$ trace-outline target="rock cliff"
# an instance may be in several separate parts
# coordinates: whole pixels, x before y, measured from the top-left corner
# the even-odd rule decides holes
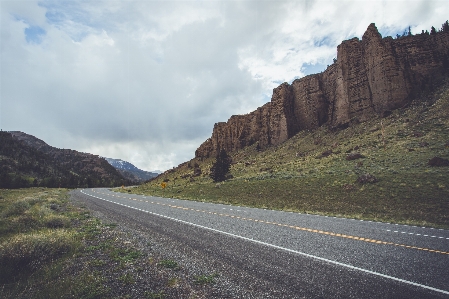
[[[337,48],[337,61],[321,73],[307,76],[292,82],[292,84],[284,83],[274,89],[271,101],[247,115],[234,115],[228,121],[215,124],[211,138],[207,139],[195,152],[196,158],[205,158],[215,156],[218,149],[223,148],[232,151],[257,143],[262,147],[281,143],[302,130],[312,130],[326,124],[333,128],[348,126],[352,121],[364,121],[376,114],[380,115],[409,104],[418,93],[435,85],[444,76],[449,75],[449,32],[438,32],[432,35],[425,33],[398,38],[382,37],[374,23],[369,25],[361,40],[355,38],[344,41]]]

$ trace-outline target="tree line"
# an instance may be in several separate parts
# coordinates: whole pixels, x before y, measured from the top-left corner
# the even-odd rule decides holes
[[[448,20],[442,24],[441,29],[437,30],[434,26],[431,27],[430,32],[426,30],[427,31],[422,30],[421,34],[434,35],[438,33],[436,32],[449,32],[449,22]],[[404,30],[403,34],[402,35],[398,34],[396,35],[396,39],[407,36],[412,36],[411,28],[409,25],[408,29]]]

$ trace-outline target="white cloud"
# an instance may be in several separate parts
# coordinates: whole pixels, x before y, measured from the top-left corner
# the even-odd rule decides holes
[[[210,136],[214,123],[227,120],[231,115],[249,112],[269,100],[273,88],[285,81],[289,82],[312,72],[322,71],[336,55],[336,47],[342,40],[362,35],[371,22],[375,22],[382,34],[396,34],[411,26],[413,32],[420,32],[433,26],[439,28],[449,14],[446,1],[182,1],[2,1],[0,3],[1,24],[0,33],[0,127],[4,130],[20,130],[38,137],[55,146],[76,149],[114,158],[125,159],[146,170],[170,168],[193,157],[195,149]],[[42,29],[38,42],[27,43],[25,29],[34,27]]]

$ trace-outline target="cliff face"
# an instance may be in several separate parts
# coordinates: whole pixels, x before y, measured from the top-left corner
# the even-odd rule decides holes
[[[226,122],[215,124],[211,138],[207,140],[196,150],[195,157],[204,158],[216,155],[218,149],[224,148],[230,152],[258,142],[261,147],[279,144],[302,130],[313,130],[324,124],[334,127],[346,126],[353,120],[364,121],[376,114],[381,115],[386,112],[409,104],[417,93],[435,84],[441,77],[449,74],[449,32],[439,32],[433,35],[421,34],[394,39],[390,37],[382,38],[375,25],[371,23],[361,39],[355,38],[342,42],[337,49],[337,62],[328,67],[324,72],[312,75],[293,81],[291,85],[284,83],[274,89],[271,102],[246,115],[233,116]]]

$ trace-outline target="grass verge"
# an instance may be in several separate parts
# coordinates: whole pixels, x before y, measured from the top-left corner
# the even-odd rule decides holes
[[[98,298],[101,294],[105,295],[107,291],[101,283],[101,277],[97,274],[84,271],[69,274],[64,272],[64,268],[72,258],[81,255],[84,250],[83,239],[89,236],[80,229],[81,221],[88,221],[85,212],[77,209],[69,204],[67,190],[63,189],[32,188],[28,189],[0,190],[0,255],[0,293],[2,298],[66,298]]]

